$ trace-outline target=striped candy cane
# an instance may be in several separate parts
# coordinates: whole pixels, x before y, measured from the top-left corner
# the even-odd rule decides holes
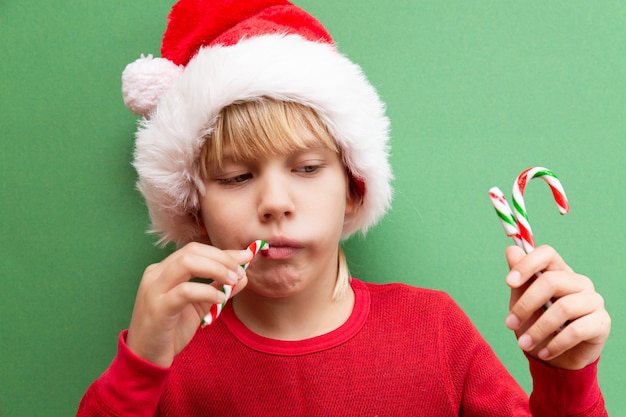
[[[489,190],[489,194],[492,204],[494,207],[502,225],[506,235],[512,238],[517,246],[522,247],[522,243],[515,217],[502,191],[498,187],[494,187]]]
[[[569,205],[563,188],[560,182],[554,173],[547,168],[539,167],[525,169],[517,178],[513,187],[513,211],[515,218],[521,241],[521,246],[527,254],[531,252],[536,248],[533,234],[529,222],[523,197],[525,188],[528,182],[534,178],[541,178],[549,185],[558,208],[559,212],[563,215],[569,212]]]
[[[233,285],[223,285],[222,291],[225,295],[225,301],[220,304],[213,304],[210,309],[209,313],[202,319],[201,326],[204,327],[213,324],[216,320],[220,314],[226,303],[230,297],[235,286]],[[250,263],[256,254],[261,251],[265,251],[269,249],[269,244],[262,240],[256,240],[249,245],[247,249],[253,254],[253,258],[247,263],[241,266],[244,270],[248,267]]]
[[[513,187],[513,209],[512,211],[499,187],[494,187],[489,190],[490,199],[498,215],[507,236],[512,237],[516,245],[521,248],[527,253],[532,252],[536,247],[533,234],[529,223],[523,196],[526,185],[532,178],[542,178],[550,187],[552,192],[560,213],[565,214],[569,212],[569,205],[563,188],[560,182],[554,173],[547,168],[539,167],[533,167],[525,170],[517,177]],[[544,310],[548,308],[552,305],[552,301],[548,301],[544,306]]]

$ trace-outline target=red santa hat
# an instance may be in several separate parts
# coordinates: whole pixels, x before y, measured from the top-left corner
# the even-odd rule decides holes
[[[136,134],[134,165],[138,173],[138,188],[146,199],[152,222],[152,232],[160,234],[160,243],[174,242],[182,245],[199,237],[201,233],[194,216],[199,207],[198,195],[205,192],[198,166],[199,152],[205,136],[210,133],[221,109],[237,101],[267,97],[301,103],[314,109],[327,126],[340,148],[349,173],[360,189],[362,203],[356,213],[344,226],[343,238],[357,231],[365,232],[383,216],[390,206],[392,173],[389,164],[389,124],[383,103],[359,67],[337,51],[327,30],[308,13],[284,0],[179,0],[172,9],[162,43],[161,58],[143,57],[127,66],[122,76],[124,102],[131,111],[143,116]]]

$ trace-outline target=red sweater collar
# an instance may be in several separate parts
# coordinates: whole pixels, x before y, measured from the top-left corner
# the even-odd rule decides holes
[[[308,339],[293,341],[287,341],[268,338],[258,335],[247,328],[234,314],[231,303],[228,303],[222,312],[221,318],[231,333],[241,342],[250,348],[264,353],[287,356],[296,356],[309,354],[335,347],[347,341],[356,335],[366,322],[370,309],[370,295],[368,289],[364,283],[352,277],[351,286],[355,294],[355,302],[353,310],[347,321],[338,328],[326,334]]]

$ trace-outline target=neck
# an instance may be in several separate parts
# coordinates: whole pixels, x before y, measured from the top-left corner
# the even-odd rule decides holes
[[[302,340],[322,335],[334,330],[346,322],[352,312],[354,304],[354,293],[351,286],[340,299],[333,300],[332,296],[334,287],[324,289],[312,289],[288,297],[278,298],[270,298],[259,295],[251,291],[244,290],[233,299],[233,309],[240,321],[253,332],[265,337],[281,340]]]

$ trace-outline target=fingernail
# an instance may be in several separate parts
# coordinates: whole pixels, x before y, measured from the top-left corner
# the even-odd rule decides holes
[[[546,348],[542,348],[538,353],[539,358],[543,359],[547,359],[549,356],[549,350]]]
[[[508,274],[506,278],[506,282],[510,285],[515,286],[519,285],[521,282],[521,276],[519,272],[514,270]]]
[[[515,330],[519,328],[520,324],[520,320],[515,315],[511,313],[506,317],[505,322],[506,327],[512,330]]]
[[[530,349],[532,345],[532,340],[530,336],[526,334],[523,334],[518,340],[518,344],[521,349],[526,350]]]
[[[220,292],[217,293],[216,300],[217,298],[217,303],[220,304],[224,303],[226,301],[226,297],[225,293],[224,293],[220,291]]]

